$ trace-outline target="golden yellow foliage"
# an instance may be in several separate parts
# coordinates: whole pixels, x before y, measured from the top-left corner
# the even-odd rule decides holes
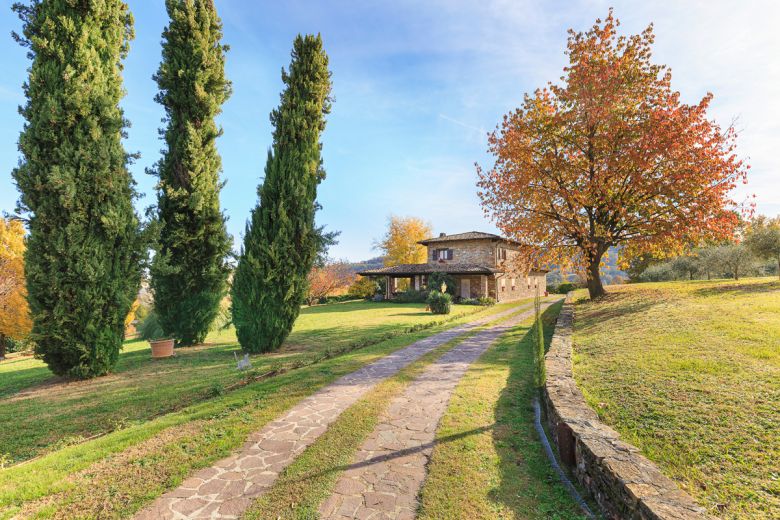
[[[384,254],[384,266],[392,266],[402,264],[425,263],[427,259],[426,248],[416,242],[432,237],[432,229],[430,224],[417,217],[406,217],[390,216],[388,220],[388,228],[384,236],[376,245]]]
[[[32,326],[26,295],[26,290],[24,272],[25,230],[21,222],[0,217],[0,341],[4,341],[3,335],[15,339],[20,339],[29,334]]]
[[[125,332],[126,335],[132,334],[136,332],[135,327],[132,326],[132,322],[136,319],[136,313],[140,305],[140,301],[137,297],[132,304],[130,309],[126,317],[124,322]]]

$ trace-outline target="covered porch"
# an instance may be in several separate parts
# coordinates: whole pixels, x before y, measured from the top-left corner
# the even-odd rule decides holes
[[[463,299],[485,297],[495,297],[496,280],[494,274],[453,274],[447,273],[456,281],[455,292],[455,297]],[[441,290],[441,287],[428,287],[428,274],[417,274],[413,275],[384,275],[386,291],[384,297],[389,300],[403,292],[403,286],[419,291],[424,290]],[[398,282],[402,280],[406,280],[409,285]]]
[[[502,271],[481,265],[467,264],[447,264],[429,263],[427,264],[405,264],[387,267],[357,273],[362,276],[368,276],[384,281],[386,289],[384,293],[384,299],[391,300],[408,288],[414,290],[440,290],[439,287],[430,287],[428,281],[430,276],[435,273],[446,274],[455,281],[454,293],[456,298],[461,299],[485,297],[496,298],[497,277]]]

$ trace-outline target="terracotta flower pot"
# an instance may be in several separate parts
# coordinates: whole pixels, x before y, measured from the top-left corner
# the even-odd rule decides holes
[[[174,339],[162,339],[160,340],[149,341],[151,347],[152,353],[152,358],[163,358],[172,357],[174,353]]]

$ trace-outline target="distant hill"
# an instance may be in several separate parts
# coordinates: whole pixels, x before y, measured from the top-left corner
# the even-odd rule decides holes
[[[384,257],[380,256],[366,260],[357,262],[352,262],[348,263],[349,268],[355,273],[362,271],[369,270],[378,269],[384,266]]]
[[[602,281],[605,285],[620,283],[628,279],[628,275],[617,267],[618,250],[614,247],[609,249],[607,256],[601,269]],[[567,271],[563,272],[556,266],[552,266],[547,277],[547,281],[548,287],[556,285],[564,281],[577,282],[582,282],[584,276],[577,272]]]

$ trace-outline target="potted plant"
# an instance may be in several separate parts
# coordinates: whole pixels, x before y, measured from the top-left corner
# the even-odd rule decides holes
[[[159,318],[153,310],[146,317],[140,325],[139,330],[141,337],[149,342],[152,353],[152,358],[157,359],[171,357],[174,355],[174,339],[166,336],[159,322]]]
[[[149,342],[152,353],[152,357],[153,359],[172,357],[174,354],[174,338],[160,338],[158,339],[150,339]]]

